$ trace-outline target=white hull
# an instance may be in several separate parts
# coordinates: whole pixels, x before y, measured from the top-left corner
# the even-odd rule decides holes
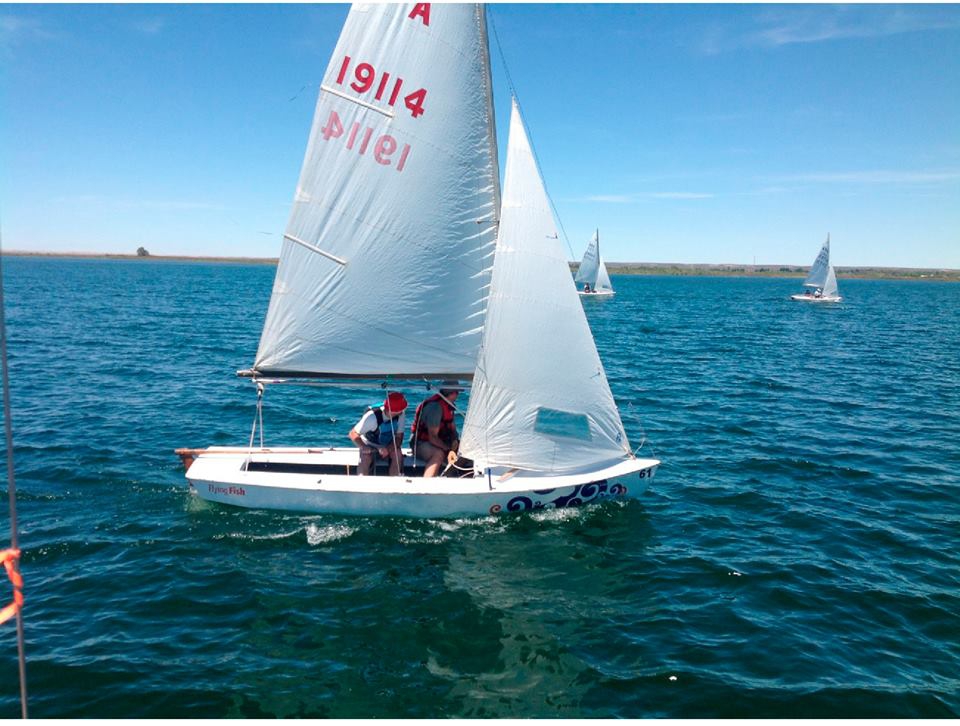
[[[653,459],[629,459],[600,470],[564,476],[538,476],[494,470],[489,477],[460,478],[380,475],[360,477],[353,473],[358,462],[358,449],[313,449],[295,448],[250,450],[238,448],[212,447],[194,453],[186,475],[193,493],[205,500],[248,508],[359,515],[389,515],[436,518],[469,515],[485,515],[545,508],[569,507],[613,497],[636,497],[642,494],[660,462]],[[412,465],[414,460],[408,456],[405,464]]]
[[[828,296],[816,297],[812,295],[798,294],[794,295],[791,295],[791,300],[816,303],[833,303],[842,301],[842,297],[838,296]]]
[[[609,298],[614,296],[615,292],[611,290],[610,291],[588,292],[581,291],[577,291],[581,298]]]

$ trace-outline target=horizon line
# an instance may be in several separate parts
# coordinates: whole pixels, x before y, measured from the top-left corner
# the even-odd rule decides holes
[[[244,262],[276,265],[279,261],[278,257],[227,256],[209,255],[171,255],[155,254],[139,255],[135,253],[39,251],[25,250],[0,250],[0,256],[82,258],[108,258],[161,261],[165,260]],[[727,268],[731,267],[755,269],[776,267],[783,268],[799,268],[788,270],[792,273],[810,268],[810,264],[774,263],[760,263],[728,262],[723,263],[693,262],[605,261],[608,266],[686,267]],[[834,267],[838,270],[904,270],[954,272],[960,273],[960,268],[942,267],[917,267],[870,265],[844,265]],[[579,260],[570,260],[569,264],[579,266]]]

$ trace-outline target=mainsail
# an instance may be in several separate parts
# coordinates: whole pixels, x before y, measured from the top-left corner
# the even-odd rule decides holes
[[[254,368],[262,376],[471,376],[481,339],[494,252],[499,201],[499,179],[485,15],[479,6],[454,4],[353,5],[324,76]]]
[[[830,242],[829,233],[827,238],[812,266],[808,275],[803,285],[807,287],[819,288],[823,289],[827,279],[830,264],[830,257],[829,246]]]
[[[579,284],[589,284],[592,288],[596,285],[599,269],[600,262],[599,251],[599,235],[598,230],[596,230],[587,247],[582,259],[575,278],[575,282]]]
[[[624,459],[631,454],[626,435],[576,289],[571,285],[565,252],[558,238],[555,221],[515,100],[511,116],[499,234],[482,347],[463,429],[460,451],[482,467],[501,466],[558,475]]]

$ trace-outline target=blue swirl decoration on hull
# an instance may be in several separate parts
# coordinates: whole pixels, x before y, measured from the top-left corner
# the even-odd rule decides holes
[[[536,500],[524,495],[515,496],[507,502],[506,510],[513,512],[536,510],[548,508],[560,508],[577,506],[594,501],[607,496],[621,496],[626,493],[626,487],[618,483],[608,486],[607,479],[575,486],[569,494],[552,499]],[[558,490],[553,489],[536,491],[536,495],[550,494]]]

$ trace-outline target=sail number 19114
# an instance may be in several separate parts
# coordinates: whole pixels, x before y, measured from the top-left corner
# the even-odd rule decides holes
[[[404,83],[403,79],[399,77],[393,78],[391,83],[391,73],[384,71],[378,73],[371,63],[365,62],[356,63],[353,67],[352,82],[348,75],[352,62],[351,56],[344,56],[339,72],[335,80],[337,84],[342,86],[346,83],[353,91],[362,96],[374,91],[373,98],[377,101],[385,100],[388,105],[395,106]],[[424,114],[424,103],[427,93],[426,89],[421,88],[403,96],[404,106],[410,111],[412,116],[416,118]]]
[[[354,150],[361,155],[366,155],[368,151],[377,163],[386,166],[394,165],[397,172],[402,172],[404,168],[411,149],[410,144],[403,144],[402,149],[393,135],[385,134],[379,135],[374,139],[374,129],[370,127],[364,127],[356,120],[346,128],[335,110],[331,110],[326,123],[321,129],[321,135],[325,141],[342,138],[348,150]],[[394,154],[399,150],[399,156],[395,158]]]

